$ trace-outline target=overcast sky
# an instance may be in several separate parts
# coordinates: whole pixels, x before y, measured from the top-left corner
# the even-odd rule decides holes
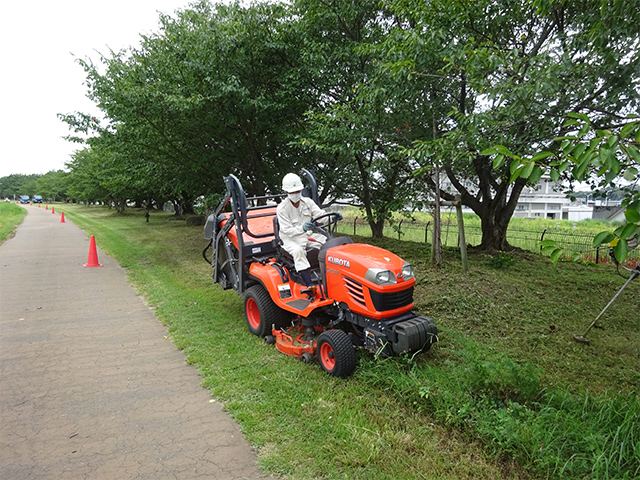
[[[44,173],[53,170],[63,169],[71,154],[80,147],[61,138],[70,132],[57,117],[58,113],[72,113],[76,111],[94,114],[99,112],[92,102],[86,98],[85,74],[75,58],[90,58],[97,62],[100,53],[108,54],[109,49],[116,51],[139,43],[139,34],[158,31],[159,12],[170,14],[189,5],[190,0],[42,0],[22,1],[8,0],[0,8],[0,50],[0,177],[15,173],[23,174]]]

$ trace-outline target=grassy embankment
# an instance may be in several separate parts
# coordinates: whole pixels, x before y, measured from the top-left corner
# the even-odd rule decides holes
[[[294,479],[354,479],[637,478],[640,474],[640,403],[636,392],[640,381],[640,310],[638,304],[639,281],[629,286],[600,322],[606,329],[590,331],[591,345],[575,344],[571,335],[582,332],[624,283],[611,266],[562,263],[554,268],[548,259],[535,254],[490,256],[470,253],[470,274],[461,273],[456,250],[446,250],[444,268],[435,271],[428,263],[428,245],[385,239],[375,242],[413,263],[418,279],[415,295],[416,310],[435,319],[440,329],[440,343],[427,354],[377,361],[365,352],[358,352],[359,367],[350,379],[335,379],[323,374],[317,365],[309,366],[281,354],[245,329],[241,297],[212,284],[210,268],[200,256],[205,244],[200,227],[190,228],[162,213],[154,213],[146,224],[143,212],[131,211],[122,216],[101,207],[64,206],[65,216],[96,237],[98,244],[128,270],[130,280],[168,326],[170,337],[203,376],[203,383],[237,420],[251,443],[260,451],[260,463],[268,472]]]
[[[1,202],[0,205],[0,244],[11,237],[16,227],[20,224],[27,213],[27,210],[13,203]]]

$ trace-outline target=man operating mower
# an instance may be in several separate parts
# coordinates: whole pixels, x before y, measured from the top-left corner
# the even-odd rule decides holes
[[[308,249],[320,249],[326,240],[326,236],[312,231],[314,226],[310,223],[313,218],[326,214],[312,199],[302,196],[303,185],[300,177],[293,173],[288,173],[283,177],[282,188],[288,195],[277,207],[277,214],[279,225],[279,235],[283,243],[282,247],[293,257],[296,270],[300,275],[308,288],[313,285],[310,273],[310,265],[306,253]]]

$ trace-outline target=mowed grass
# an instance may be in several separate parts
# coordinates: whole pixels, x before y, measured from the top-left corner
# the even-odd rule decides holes
[[[0,244],[11,237],[17,226],[21,223],[27,212],[25,209],[13,203],[5,202],[0,202]]]
[[[425,244],[384,239],[353,238],[390,249],[413,264],[419,281],[415,293],[416,311],[435,319],[440,329],[440,342],[429,353],[377,361],[365,352],[358,352],[359,367],[349,379],[334,379],[321,372],[317,365],[308,366],[281,354],[246,330],[241,299],[234,291],[224,291],[210,280],[211,268],[200,256],[205,244],[200,226],[191,228],[159,211],[146,224],[143,212],[131,210],[121,216],[106,208],[64,205],[65,217],[95,236],[99,246],[126,267],[131,281],[168,327],[173,342],[202,375],[203,383],[239,423],[248,439],[259,451],[259,462],[267,472],[290,479],[633,478],[640,476],[640,406],[636,392],[640,381],[640,281],[631,284],[598,323],[606,328],[590,331],[591,345],[575,344],[571,335],[582,332],[625,282],[611,267],[562,262],[555,268],[547,258],[533,254],[494,257],[470,253],[471,272],[463,275],[455,250],[446,250],[444,268],[437,270],[428,265],[429,251]]]

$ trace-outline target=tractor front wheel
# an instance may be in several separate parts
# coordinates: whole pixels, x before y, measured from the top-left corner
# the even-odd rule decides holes
[[[256,336],[264,337],[271,334],[274,325],[278,328],[285,324],[289,316],[288,313],[279,308],[273,301],[269,295],[268,291],[261,285],[255,285],[246,290],[244,302],[246,323],[249,329]]]
[[[317,354],[321,367],[327,374],[337,377],[346,378],[354,372],[356,365],[356,359],[354,347],[349,337],[344,331],[335,329],[324,332],[318,337],[317,344]]]

